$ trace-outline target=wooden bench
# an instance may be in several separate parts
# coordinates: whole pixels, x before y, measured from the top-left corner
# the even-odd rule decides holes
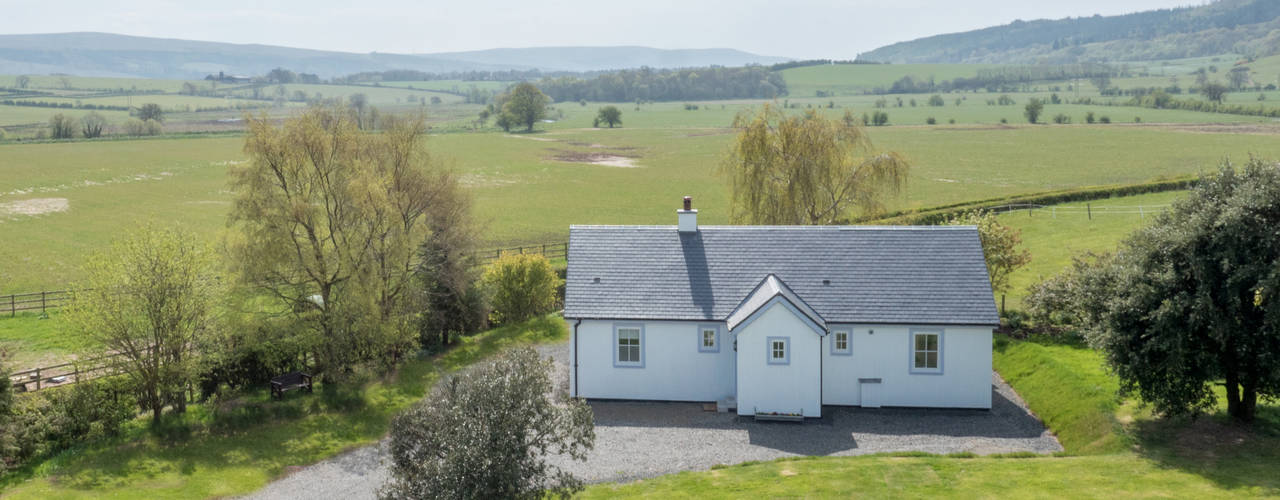
[[[272,395],[275,398],[282,399],[285,392],[296,389],[305,389],[308,393],[312,393],[312,379],[311,375],[301,372],[294,372],[272,378],[270,382]]]

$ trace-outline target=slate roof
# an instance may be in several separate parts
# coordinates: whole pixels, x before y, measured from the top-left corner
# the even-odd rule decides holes
[[[571,226],[564,314],[566,318],[603,319],[724,321],[768,275],[773,274],[828,323],[999,325],[997,313],[977,231],[974,226],[700,226],[697,232],[679,233],[674,226]]]
[[[776,297],[782,297],[811,321],[820,327],[825,328],[825,320],[781,280],[771,273],[744,299],[726,319],[726,325],[729,330],[734,330],[740,324]]]

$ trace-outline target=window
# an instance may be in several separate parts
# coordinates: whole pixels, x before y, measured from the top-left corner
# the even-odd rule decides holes
[[[767,359],[769,364],[789,364],[789,337],[767,337],[766,349]]]
[[[719,352],[719,337],[720,327],[717,325],[700,325],[698,328],[698,348],[699,352]]]
[[[941,332],[913,332],[913,350],[912,371],[920,373],[941,373]]]
[[[835,355],[851,355],[850,338],[850,332],[846,331],[833,331],[832,336],[831,352]]]
[[[620,325],[615,327],[616,351],[615,366],[624,367],[643,367],[643,351],[642,347],[643,337],[643,327],[636,325]]]

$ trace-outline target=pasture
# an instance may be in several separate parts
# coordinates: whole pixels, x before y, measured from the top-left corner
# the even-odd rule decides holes
[[[716,170],[732,136],[731,131],[720,127],[632,127],[613,129],[573,128],[572,120],[586,120],[584,112],[537,134],[455,133],[431,136],[428,143],[433,155],[455,167],[477,198],[477,213],[485,224],[485,246],[563,240],[570,224],[670,224],[671,212],[682,195],[693,195],[706,224],[727,224],[727,192]],[[1,145],[0,160],[6,174],[0,177],[0,206],[7,207],[0,223],[7,243],[0,247],[0,293],[57,288],[74,282],[82,258],[129,224],[155,219],[184,225],[211,242],[217,242],[232,194],[227,191],[227,167],[244,159],[240,136],[196,138],[96,141]],[[905,195],[893,201],[891,208],[916,208],[1009,195],[1102,184],[1121,184],[1191,174],[1214,167],[1228,154],[1242,159],[1248,153],[1280,158],[1280,146],[1271,134],[1237,133],[1233,127],[1114,126],[898,127],[873,128],[870,133],[878,148],[902,152],[915,164]],[[33,199],[66,199],[65,209],[23,211]],[[598,163],[612,160],[630,162],[631,168]]]

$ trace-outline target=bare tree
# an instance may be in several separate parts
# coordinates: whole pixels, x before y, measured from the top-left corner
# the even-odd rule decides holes
[[[86,138],[96,138],[101,136],[106,124],[106,119],[100,114],[95,111],[91,111],[80,119],[82,136]]]

